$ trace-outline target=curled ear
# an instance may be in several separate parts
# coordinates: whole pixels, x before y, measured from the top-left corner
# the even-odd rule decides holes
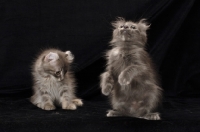
[[[145,31],[149,29],[150,26],[151,25],[146,22],[146,19],[142,19],[138,22],[138,26],[140,30],[145,32]]]
[[[50,52],[50,53],[45,56],[44,61],[47,62],[53,62],[59,59],[59,57],[57,53]]]
[[[72,51],[66,51],[65,54],[66,57],[70,63],[74,60],[74,55],[70,52]]]
[[[125,19],[122,17],[118,17],[117,16],[116,21],[112,22],[111,23],[114,28],[117,28],[125,23]]]

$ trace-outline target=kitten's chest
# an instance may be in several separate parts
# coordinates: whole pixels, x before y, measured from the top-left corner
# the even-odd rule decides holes
[[[51,78],[46,78],[48,79],[44,80],[43,84],[45,89],[50,96],[51,94],[51,97],[55,99],[59,99],[60,98],[60,94],[62,90],[63,84],[62,82],[56,81],[58,80],[52,77],[49,77]]]
[[[124,50],[119,48],[114,48],[116,49],[111,50],[110,55],[109,53],[108,66],[113,76],[114,77],[118,77],[121,72],[126,68],[132,64],[134,64],[134,62],[136,59],[135,53],[128,50]]]
[[[135,53],[131,51],[117,48],[115,49],[113,49],[110,54],[109,59],[109,64],[113,66],[111,67],[115,67],[119,69],[123,69],[123,68],[128,66],[134,63],[135,60],[137,59]]]

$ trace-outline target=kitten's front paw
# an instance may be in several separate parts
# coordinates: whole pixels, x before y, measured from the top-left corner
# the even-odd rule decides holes
[[[101,92],[102,90],[102,94],[106,95],[107,96],[111,93],[113,86],[113,85],[109,83],[107,84],[103,87],[102,88]]]
[[[83,104],[82,100],[80,99],[73,99],[72,102],[77,106],[82,106]]]
[[[131,81],[129,77],[123,72],[122,71],[118,78],[118,81],[120,85],[129,85]]]
[[[45,104],[43,108],[45,110],[55,110],[56,108],[54,105],[50,104]]]
[[[77,108],[75,104],[71,103],[70,104],[66,102],[63,102],[62,105],[62,109],[71,110],[76,110],[76,108]]]
[[[75,104],[70,104],[66,107],[62,109],[66,109],[71,110],[76,110],[76,108],[77,108]]]

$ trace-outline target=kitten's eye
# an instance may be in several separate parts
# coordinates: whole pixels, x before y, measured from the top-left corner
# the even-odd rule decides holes
[[[55,72],[55,75],[59,76],[61,72],[62,71],[59,71]]]
[[[124,28],[124,25],[123,25],[121,26],[120,27],[120,28]]]
[[[136,28],[133,24],[131,27],[132,29],[136,29]]]

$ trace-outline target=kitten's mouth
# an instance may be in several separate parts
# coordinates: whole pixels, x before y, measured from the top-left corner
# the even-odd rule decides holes
[[[130,36],[131,38],[132,34],[130,30],[121,30],[121,34],[124,35]]]
[[[61,81],[65,78],[60,77],[59,76],[58,81]]]
[[[130,30],[121,30],[122,40],[125,41],[129,40],[133,37]]]
[[[58,81],[60,81],[64,80],[64,76],[63,75],[59,75],[61,76],[57,77]]]

